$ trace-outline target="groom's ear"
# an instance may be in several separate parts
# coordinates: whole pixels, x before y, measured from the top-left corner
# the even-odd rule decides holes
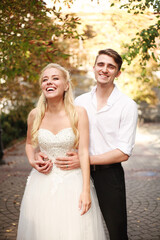
[[[121,74],[121,71],[119,70],[116,76],[117,79]]]

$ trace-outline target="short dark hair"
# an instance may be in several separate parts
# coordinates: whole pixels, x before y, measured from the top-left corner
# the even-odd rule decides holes
[[[97,60],[99,56],[103,54],[106,55],[107,55],[113,58],[114,60],[118,65],[119,71],[121,68],[121,66],[123,62],[122,58],[115,50],[111,49],[103,49],[105,50],[101,50],[99,51],[97,56],[96,57],[94,66],[95,65],[96,65]]]

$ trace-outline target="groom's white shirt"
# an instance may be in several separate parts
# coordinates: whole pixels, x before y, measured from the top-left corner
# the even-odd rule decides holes
[[[75,99],[75,104],[81,106],[85,108],[88,114],[89,121],[90,135],[90,155],[95,155],[102,154],[109,151],[116,149],[120,150],[124,153],[130,156],[132,152],[133,146],[134,148],[136,130],[137,120],[137,106],[135,102],[130,98],[118,90],[119,89],[115,86],[104,107],[98,111],[97,110],[96,87],[95,85],[91,92],[86,93],[79,96]]]

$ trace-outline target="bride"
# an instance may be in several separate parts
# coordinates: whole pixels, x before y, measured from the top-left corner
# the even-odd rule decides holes
[[[90,169],[88,148],[89,146],[89,125],[86,111],[82,107],[74,106],[73,101],[70,79],[68,71],[58,64],[50,63],[42,71],[40,78],[40,84],[42,92],[36,108],[31,111],[28,117],[28,125],[26,147],[26,153],[29,161],[33,168],[28,178],[24,194],[21,205],[19,222],[17,236],[17,240],[106,240],[106,237],[103,225],[103,221],[99,207],[97,198],[93,184],[90,179]],[[78,151],[81,167],[81,169],[68,170],[66,171],[56,167],[54,163],[57,156],[65,156],[67,152],[72,150]],[[50,172],[46,174],[37,171],[34,158],[36,147],[40,148],[41,152],[45,153],[48,157],[39,167],[53,166]]]

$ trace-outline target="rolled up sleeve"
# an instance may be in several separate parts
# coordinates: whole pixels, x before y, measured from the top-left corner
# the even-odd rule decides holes
[[[117,139],[117,144],[116,148],[120,150],[129,156],[133,153],[132,152],[135,142],[136,131],[137,125],[138,113],[137,108],[137,104],[133,101],[130,102],[130,103],[125,106],[121,114],[122,114],[119,129]]]

